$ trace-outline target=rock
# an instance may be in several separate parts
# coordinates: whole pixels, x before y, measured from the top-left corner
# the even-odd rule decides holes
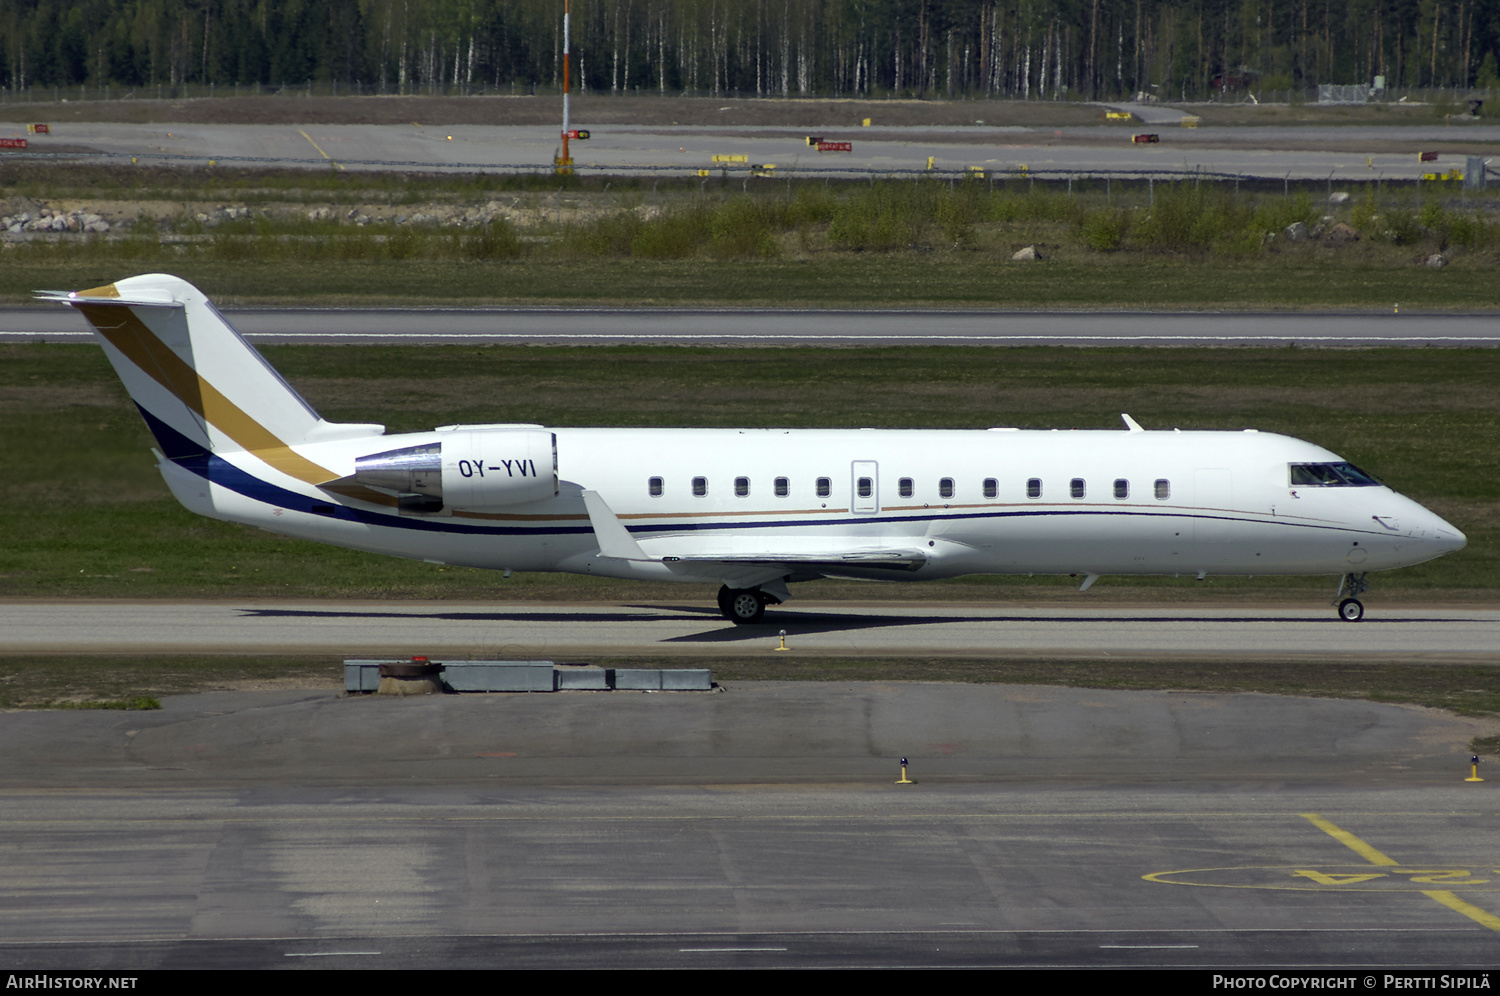
[[[1306,240],[1309,236],[1309,232],[1307,226],[1302,221],[1297,221],[1286,227],[1285,234],[1288,240],[1296,242]]]
[[[1019,261],[1038,260],[1043,258],[1034,245],[1029,245],[1019,250],[1012,255],[1011,259]]]
[[[1333,225],[1327,232],[1325,238],[1328,242],[1341,243],[1359,241],[1360,235],[1356,230],[1347,224],[1341,222]]]
[[[1329,204],[1339,205],[1347,203],[1350,198],[1349,192],[1334,192],[1329,195],[1328,200]]]
[[[1445,266],[1449,263],[1447,259],[1442,253],[1434,253],[1425,257],[1423,261],[1423,265],[1430,268],[1440,268]]]

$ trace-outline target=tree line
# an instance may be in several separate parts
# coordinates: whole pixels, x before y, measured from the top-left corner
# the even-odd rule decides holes
[[[1100,98],[1150,94],[1164,100],[1353,83],[1384,77],[1390,87],[1492,88],[1500,84],[1500,4],[1490,0],[570,0],[571,87],[585,93],[679,92],[759,97]],[[452,94],[495,88],[561,87],[564,0],[0,0],[0,85],[16,90],[31,86],[288,85],[310,82],[342,84],[367,92]]]

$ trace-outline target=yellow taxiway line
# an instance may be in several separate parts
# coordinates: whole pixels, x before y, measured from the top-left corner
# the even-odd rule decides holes
[[[322,155],[325,160],[329,160],[337,169],[344,170],[343,166],[335,161],[309,136],[305,130],[298,129],[300,134]]]
[[[1381,866],[1395,866],[1399,863],[1363,840],[1316,814],[1300,814],[1308,821],[1373,864]],[[1500,932],[1500,918],[1482,909],[1464,901],[1451,891],[1441,890],[1423,890],[1424,895],[1494,931]]]

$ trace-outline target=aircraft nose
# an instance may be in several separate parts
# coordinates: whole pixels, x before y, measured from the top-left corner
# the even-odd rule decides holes
[[[1425,543],[1436,549],[1439,555],[1454,552],[1467,546],[1467,538],[1463,532],[1439,516],[1425,509],[1419,535]]]
[[[1467,538],[1462,532],[1443,520],[1434,537],[1434,541],[1444,554],[1463,549],[1467,544]]]

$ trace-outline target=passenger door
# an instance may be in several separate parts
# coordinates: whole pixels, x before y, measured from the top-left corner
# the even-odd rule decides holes
[[[877,514],[879,509],[878,464],[874,461],[853,461],[851,471],[851,499],[850,512],[856,514]]]

